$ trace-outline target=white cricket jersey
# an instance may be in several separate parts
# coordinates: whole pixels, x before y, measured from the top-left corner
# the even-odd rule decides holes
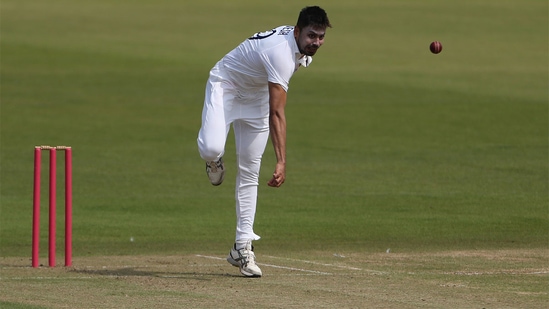
[[[293,74],[298,68],[300,64],[306,66],[312,61],[312,57],[306,56],[300,59],[301,55],[294,36],[294,27],[290,26],[281,26],[269,31],[256,33],[227,54],[222,60],[224,68],[228,69],[232,81],[238,89],[245,92],[252,91],[265,91],[268,87],[268,82],[280,84],[287,92],[290,79]]]

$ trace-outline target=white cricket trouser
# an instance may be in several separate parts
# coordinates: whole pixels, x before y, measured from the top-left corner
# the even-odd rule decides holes
[[[269,137],[269,115],[268,88],[245,92],[241,89],[237,89],[231,81],[229,72],[224,70],[221,60],[211,71],[206,87],[204,105],[202,115],[202,125],[199,132],[197,142],[200,155],[205,161],[214,161],[223,156],[228,133],[232,123],[235,137],[237,165],[236,186],[235,192],[237,225],[235,241],[252,240],[257,240],[261,237],[253,232],[253,227],[256,210],[259,173],[260,169],[261,159]]]

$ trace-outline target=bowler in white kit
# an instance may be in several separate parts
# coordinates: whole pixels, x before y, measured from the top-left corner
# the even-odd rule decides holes
[[[216,186],[223,182],[225,171],[223,158],[227,136],[232,123],[235,136],[237,169],[235,195],[237,224],[235,242],[227,258],[228,263],[238,267],[243,275],[249,277],[261,277],[263,271],[256,265],[252,242],[261,238],[254,231],[253,227],[256,210],[259,173],[262,157],[270,135],[277,160],[272,177],[267,184],[272,187],[279,187],[285,182],[286,160],[286,127],[285,108],[289,83],[292,76],[299,68],[309,66],[319,47],[323,45],[327,27],[332,27],[325,11],[316,5],[302,8],[296,26],[280,26],[268,31],[255,33],[218,61],[211,71],[206,86],[201,128],[197,140],[200,157],[206,161],[206,171],[211,183]]]

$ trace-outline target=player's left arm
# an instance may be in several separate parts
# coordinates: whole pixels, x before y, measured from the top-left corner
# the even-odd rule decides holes
[[[270,135],[274,149],[277,161],[273,175],[268,184],[270,187],[279,187],[285,182],[286,158],[286,127],[285,108],[287,97],[287,91],[279,84],[270,82],[268,83],[269,93],[269,101],[270,111],[269,115],[270,131]]]

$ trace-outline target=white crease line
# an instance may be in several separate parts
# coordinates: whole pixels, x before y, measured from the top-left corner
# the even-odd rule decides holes
[[[348,266],[344,266],[332,264],[328,264],[316,262],[305,260],[301,260],[297,259],[287,258],[272,256],[265,256],[270,258],[279,259],[293,261],[306,263],[310,264],[323,266],[330,267],[334,267],[346,269],[355,270],[362,270],[361,268],[357,268]]]
[[[308,272],[318,274],[327,275],[331,275],[331,273],[324,272],[311,270],[307,270],[298,268],[287,267],[274,265],[271,264],[257,263],[262,266],[266,266],[275,268],[291,270],[297,271]]]
[[[386,272],[383,272],[375,270],[363,269],[354,267],[346,266],[331,264],[321,263],[305,260],[287,258],[272,256],[265,256],[270,258],[286,260],[300,262],[316,265],[324,266],[329,267],[334,267],[352,270],[359,270],[377,274],[386,274]]]
[[[270,267],[274,268],[290,270],[294,271],[298,271],[311,273],[325,275],[331,275],[331,273],[323,272],[319,271],[309,270],[298,268],[289,267],[274,265],[270,264],[258,263],[258,265]],[[197,255],[195,256],[202,257],[211,259],[222,260],[226,260],[223,258],[211,256]]]
[[[465,272],[460,271],[456,272],[445,272],[442,274],[459,275],[471,276],[486,275],[500,275],[504,274],[511,275],[538,275],[549,274],[549,271],[541,271],[529,272],[507,271],[500,271],[478,272]]]
[[[97,277],[13,277],[11,278],[0,278],[0,280],[74,280],[93,279],[101,279]]]

